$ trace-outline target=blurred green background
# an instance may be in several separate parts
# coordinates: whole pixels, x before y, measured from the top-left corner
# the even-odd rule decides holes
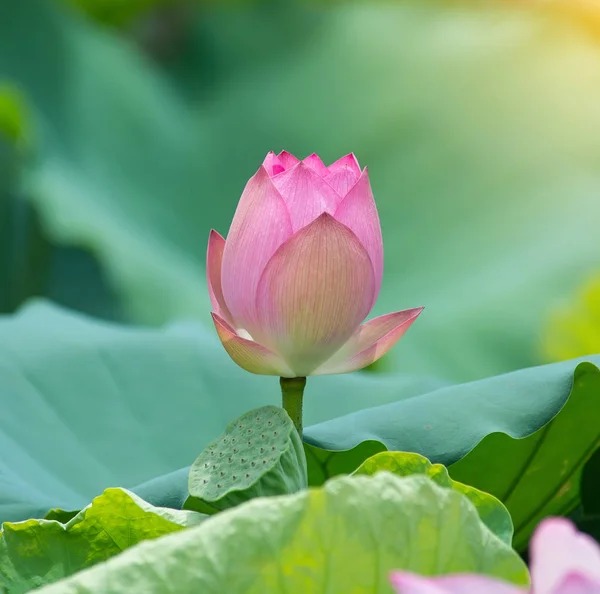
[[[427,308],[409,334],[379,366],[457,381],[471,380],[559,358],[600,351],[600,309],[576,297],[600,272],[600,30],[594,4],[413,0],[346,2],[241,1],[71,0],[1,0],[0,13],[0,307],[10,313],[32,296],[44,296],[88,314],[129,324],[160,325],[180,319],[198,319],[210,325],[210,307],[204,277],[205,244],[211,227],[225,235],[243,187],[269,150],[289,150],[300,157],[316,151],[328,163],[351,151],[369,170],[382,222],[386,257],[383,288],[373,314],[423,305]],[[565,321],[571,314],[582,320],[575,338]]]

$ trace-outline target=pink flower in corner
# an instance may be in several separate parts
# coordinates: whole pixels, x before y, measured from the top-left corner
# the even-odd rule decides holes
[[[541,523],[533,536],[531,546],[531,566],[532,586],[530,590],[520,588],[510,584],[482,576],[476,575],[460,574],[429,578],[406,572],[397,572],[392,575],[391,581],[398,594],[585,594],[600,594],[600,546],[590,537],[577,531],[570,521],[560,518],[552,518]]]
[[[253,373],[289,377],[350,372],[363,368],[381,357],[398,341],[423,309],[419,308],[387,314],[361,324],[374,305],[381,285],[383,268],[383,246],[379,220],[366,169],[361,170],[354,155],[347,155],[327,167],[315,153],[301,161],[285,151],[278,155],[268,154],[259,170],[248,182],[240,200],[226,240],[213,230],[210,234],[207,257],[207,275],[215,326],[225,348],[236,364]]]

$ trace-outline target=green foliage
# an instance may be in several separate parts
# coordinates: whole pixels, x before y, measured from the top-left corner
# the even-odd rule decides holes
[[[586,515],[591,516],[597,516],[600,520],[600,448],[594,452],[585,465],[581,477],[581,501],[582,507]]]
[[[93,321],[38,303],[0,322],[0,353],[6,366],[0,369],[4,388],[0,393],[0,441],[3,445],[0,472],[5,477],[0,494],[0,520],[14,520],[44,516],[49,508],[79,509],[108,485],[141,485],[134,490],[154,505],[180,507],[187,496],[187,469],[204,445],[217,438],[229,421],[250,408],[279,402],[279,388],[273,378],[248,375],[232,363],[213,334],[198,324],[178,324],[162,330],[131,329]],[[395,374],[357,374],[309,379],[305,395],[308,478],[317,485],[333,474],[353,471],[368,457],[382,449],[419,452],[435,463],[450,465],[467,456],[460,465],[450,469],[454,479],[491,493],[500,499],[513,482],[525,485],[533,468],[537,478],[531,492],[544,495],[556,489],[568,494],[560,502],[574,506],[578,500],[578,485],[556,470],[558,460],[572,470],[597,435],[597,416],[590,413],[597,401],[596,367],[572,361],[535,368],[472,383],[439,388],[440,384]],[[505,503],[513,510],[519,547],[527,531],[513,497]],[[556,416],[552,424],[542,431],[557,432],[559,438],[538,443],[539,434],[520,440],[534,433]],[[536,444],[539,457],[533,467],[526,465]],[[560,511],[553,505],[539,509],[539,514]],[[570,432],[567,440],[559,430],[562,423]],[[522,510],[533,510],[537,499]],[[574,371],[577,378],[569,398]]]
[[[600,450],[598,448],[586,463],[581,474],[581,507],[574,513],[573,518],[577,524],[579,529],[593,536],[600,542]]]
[[[403,452],[381,452],[368,459],[355,471],[354,475],[374,475],[382,471],[387,471],[399,476],[409,476],[417,474],[422,474],[427,476],[440,486],[452,489],[465,495],[475,507],[482,522],[497,536],[510,547],[512,543],[513,527],[510,515],[505,507],[494,497],[473,487],[454,481],[449,477],[447,469],[442,464],[433,464],[426,458],[418,454]]]
[[[484,526],[470,502],[460,493],[439,487],[423,476],[400,478],[388,473],[381,473],[374,477],[357,476],[334,479],[321,488],[281,497],[255,499],[212,518],[199,527],[136,547],[103,565],[43,590],[39,594],[80,594],[108,592],[112,594],[130,593],[131,583],[146,594],[192,593],[271,594],[283,592],[290,594],[314,594],[328,590],[375,594],[389,594],[388,575],[392,569],[405,569],[428,574],[473,571],[495,576],[520,584],[527,584],[527,570],[518,555]]]
[[[53,508],[46,513],[44,517],[45,520],[54,520],[59,522],[65,524],[79,513],[79,511],[69,511],[63,510],[59,508]]]
[[[256,497],[289,494],[307,487],[307,477],[306,460],[302,442],[290,418],[283,409],[273,406],[269,406],[250,411],[230,423],[221,436],[206,447],[191,467],[189,477],[189,497],[186,501],[185,508],[209,513],[229,508]]]
[[[0,536],[0,584],[8,594],[19,594],[56,581],[115,556],[135,544],[199,524],[206,517],[195,512],[153,507],[135,495],[123,489],[109,488],[84,509],[65,523],[55,519],[29,520],[17,523],[4,522]]]
[[[538,431],[515,435],[507,425],[502,432],[486,436],[473,452],[450,468],[451,475],[458,480],[477,487],[498,497],[509,508],[515,527],[514,547],[524,549],[534,528],[542,518],[551,515],[566,515],[575,509],[580,500],[580,482],[583,466],[600,443],[600,372],[596,366],[589,363],[582,363],[575,368],[574,380],[564,378],[565,383],[572,384],[563,386],[565,392],[571,387],[569,399],[554,419]],[[538,384],[535,388],[520,397],[532,399],[532,408],[540,407],[540,398],[549,389],[550,385]],[[544,374],[544,379],[550,380],[549,374]],[[538,369],[552,370],[552,366]],[[510,437],[527,437],[523,439],[514,439]],[[594,362],[598,363],[598,357],[593,357]],[[501,422],[497,412],[497,422]],[[531,419],[524,419],[525,424]]]

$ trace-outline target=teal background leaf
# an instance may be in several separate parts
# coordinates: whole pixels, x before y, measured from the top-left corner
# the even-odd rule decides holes
[[[230,420],[254,407],[279,403],[279,387],[276,379],[248,374],[232,363],[213,334],[197,323],[175,324],[161,330],[130,328],[94,321],[38,301],[14,316],[0,320],[0,405],[5,412],[0,419],[0,448],[5,454],[0,461],[0,520],[42,517],[51,508],[80,509],[106,487],[119,485],[133,490],[154,505],[181,506],[187,493],[187,470],[202,448],[221,433]],[[562,423],[579,425],[580,441],[560,442],[567,460],[576,459],[587,438],[593,439],[597,393],[593,388],[600,358],[596,355],[581,365],[578,360],[529,369],[480,381],[444,387],[440,382],[398,374],[357,374],[311,378],[306,389],[305,406],[309,479],[318,484],[335,472],[350,472],[377,450],[416,451],[435,463],[452,464],[469,454],[457,469],[451,469],[452,477],[495,494],[499,485],[489,484],[497,460],[503,460],[511,445],[528,443],[508,438],[532,435],[558,414],[568,399],[575,372],[578,380],[566,408],[556,417],[556,431]],[[519,470],[529,452],[516,449],[500,484],[520,479]],[[543,473],[560,481],[553,458],[539,458]],[[485,436],[506,433],[494,452],[488,453]],[[479,450],[490,456],[489,468],[478,459]],[[578,500],[578,487],[569,493],[568,501]],[[547,480],[539,488],[552,489],[555,484]]]

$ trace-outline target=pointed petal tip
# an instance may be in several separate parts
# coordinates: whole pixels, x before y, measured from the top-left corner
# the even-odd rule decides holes
[[[317,221],[323,221],[334,222],[340,224],[334,217],[334,216],[327,212],[323,212],[314,220]]]
[[[339,167],[347,167],[349,166],[358,171],[360,171],[360,166],[357,158],[354,152],[351,152],[341,157],[332,163],[327,167],[332,171]]]
[[[279,157],[283,156],[282,155],[285,157],[293,157],[294,159],[298,159],[292,153],[284,149],[285,150],[279,151],[281,152],[276,155]]]
[[[277,156],[284,169],[288,169],[300,161],[298,158],[291,153],[283,149]]]
[[[272,178],[272,183],[283,198],[290,216],[294,232],[298,231],[313,221],[323,212],[333,213],[341,198],[334,188],[309,164],[301,161]]]
[[[321,375],[347,373],[360,370],[376,361],[389,352],[413,324],[424,308],[419,307],[382,315],[363,324],[359,328],[343,347],[338,352],[315,371],[314,375]]]
[[[322,160],[316,153],[313,153],[303,159],[302,162],[316,173],[322,177],[323,177],[329,173],[328,168],[324,164]]]
[[[217,231],[215,229],[211,229],[209,235],[209,243],[212,241],[217,240],[221,240],[225,241],[225,240],[221,234]]]
[[[263,161],[262,165],[267,171],[270,177],[282,172],[286,169],[285,168],[278,157],[273,151],[269,151]]]

